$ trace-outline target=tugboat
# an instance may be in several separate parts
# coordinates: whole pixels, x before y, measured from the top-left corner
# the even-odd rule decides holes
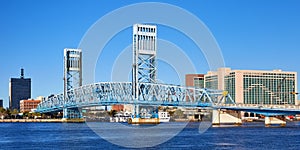
[[[120,112],[118,113],[114,116],[110,118],[110,122],[128,122],[128,121],[131,117],[131,113],[129,112]]]

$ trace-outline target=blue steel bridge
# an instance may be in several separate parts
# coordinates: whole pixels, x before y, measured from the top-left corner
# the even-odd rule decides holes
[[[139,106],[147,105],[150,106],[168,106],[185,107],[218,110],[216,111],[229,110],[251,112],[261,114],[266,116],[291,115],[300,114],[300,110],[298,106],[291,105],[282,107],[283,106],[261,105],[248,105],[236,104],[227,91],[207,89],[200,89],[198,88],[156,83],[156,76],[157,71],[156,64],[156,50],[157,44],[156,26],[154,25],[135,24],[133,28],[133,54],[132,77],[132,82],[104,82],[91,84],[82,86],[82,68],[81,49],[64,49],[64,92],[47,98],[38,105],[37,112],[44,113],[50,113],[62,111],[64,118],[78,118],[82,117],[80,110],[82,108],[96,106],[110,106],[116,104],[130,104],[135,106],[133,112],[135,116],[139,116]]]
[[[46,100],[41,102],[38,107],[37,111],[42,113],[49,112],[60,111],[64,109],[73,109],[85,107],[98,106],[108,106],[118,104],[147,105],[152,106],[167,106],[190,107],[209,107],[218,106],[222,103],[235,104],[232,100],[229,95],[224,95],[223,91],[217,90],[199,89],[192,87],[187,87],[172,85],[165,84],[145,83],[139,83],[139,93],[137,98],[134,97],[132,83],[130,82],[101,82],[103,83],[98,83],[87,85],[67,91],[68,96],[64,99],[64,94],[59,94],[51,97]]]
[[[235,104],[234,100],[230,96],[226,91],[205,89],[201,89],[193,87],[187,87],[174,85],[150,83],[139,83],[139,93],[137,98],[134,97],[131,82],[103,82],[86,85],[67,91],[67,95],[65,98],[63,93],[50,97],[43,101],[38,105],[37,112],[44,113],[63,111],[67,114],[69,110],[76,111],[80,108],[96,106],[108,106],[118,104],[146,105],[153,106],[171,106],[197,108],[218,109],[241,111],[257,113],[267,116],[290,115],[300,114],[300,110],[298,106],[292,105],[283,106],[273,105],[257,105]],[[64,116],[67,118],[74,118],[71,116]]]

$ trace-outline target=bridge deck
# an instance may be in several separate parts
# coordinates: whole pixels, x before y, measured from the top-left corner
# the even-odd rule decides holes
[[[262,114],[269,116],[280,115],[289,115],[300,114],[299,106],[291,105],[287,106],[265,105],[262,106],[258,105],[249,105],[235,104],[231,97],[225,92],[219,90],[201,89],[193,87],[186,87],[174,85],[149,83],[139,83],[139,94],[137,98],[133,98],[132,86],[132,82],[101,82],[103,83],[98,83],[87,85],[68,91],[66,95],[60,94],[49,97],[38,105],[37,112],[54,112],[63,110],[65,108],[79,108],[95,106],[107,106],[117,104],[147,105],[156,106],[168,106],[187,107],[200,108],[223,109],[241,111],[252,112]]]

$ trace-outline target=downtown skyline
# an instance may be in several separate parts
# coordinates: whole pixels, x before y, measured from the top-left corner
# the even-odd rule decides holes
[[[4,106],[8,107],[8,87],[9,79],[13,77],[19,77],[19,69],[25,68],[25,77],[32,78],[32,98],[39,96],[46,96],[63,92],[63,48],[77,48],[82,38],[88,29],[99,19],[106,14],[120,7],[143,1],[132,1],[128,2],[120,1],[109,2],[93,1],[86,3],[82,1],[75,3],[71,1],[45,1],[41,2],[40,1],[1,1],[1,45],[0,82],[0,96],[4,101]],[[226,67],[230,67],[234,69],[265,70],[281,69],[284,71],[293,71],[300,72],[300,68],[298,64],[300,46],[297,41],[300,39],[300,2],[294,1],[288,1],[284,2],[278,1],[245,1],[241,2],[229,1],[192,1],[186,2],[158,1],[171,4],[182,8],[197,16],[209,29],[218,43],[223,55]],[[123,31],[113,38],[107,46],[103,54],[103,58],[99,58],[96,74],[96,81],[110,81],[110,76],[100,70],[106,70],[113,65],[113,61],[123,49],[132,43],[131,27]],[[206,73],[209,69],[204,56],[193,56],[193,50],[198,48],[186,37],[176,30],[163,26],[158,25],[158,38],[164,39],[170,41],[183,49],[193,62],[197,63],[196,68],[197,72],[186,72],[189,73]],[[176,81],[175,77],[168,80],[168,76],[158,69],[158,75],[160,79],[167,82]],[[166,66],[161,65],[161,68],[172,70]]]

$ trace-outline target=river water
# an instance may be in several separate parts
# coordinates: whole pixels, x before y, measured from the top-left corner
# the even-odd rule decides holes
[[[152,147],[142,148],[145,149],[231,149],[239,149],[237,150],[247,149],[300,149],[300,122],[289,122],[286,127],[270,127],[266,128],[263,123],[246,123],[239,127],[233,126],[212,127],[208,129],[203,133],[199,133],[199,123],[190,123],[180,132],[177,135],[166,142]],[[0,123],[0,149],[128,149],[128,148],[112,144],[102,138],[97,134],[85,123]],[[112,129],[111,135],[118,134],[118,129]],[[169,123],[169,125],[174,125],[183,124],[185,123]],[[112,126],[119,123],[110,123]],[[126,136],[121,138],[126,141]],[[167,131],[169,129],[163,129]]]

